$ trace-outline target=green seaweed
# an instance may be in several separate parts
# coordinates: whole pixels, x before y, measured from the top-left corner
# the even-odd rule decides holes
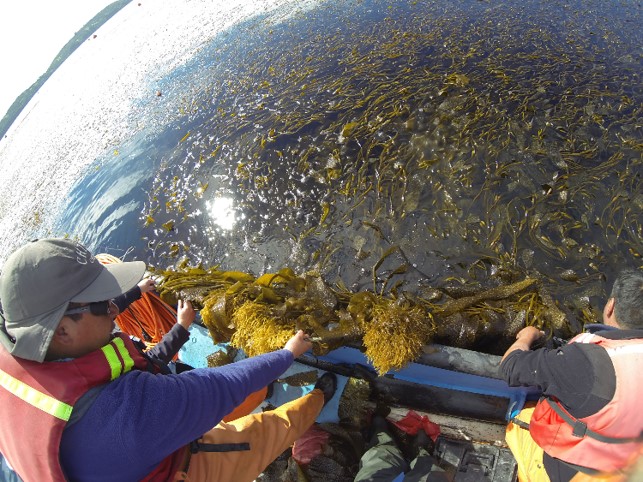
[[[635,4],[591,1],[587,3],[466,2],[455,7],[439,2],[356,2],[339,0],[284,20],[267,16],[244,31],[244,42],[223,41],[204,63],[206,86],[186,93],[177,114],[190,123],[189,131],[157,172],[141,221],[155,263],[162,266],[181,258],[194,264],[219,262],[238,270],[270,271],[290,258],[285,256],[253,265],[266,242],[298,251],[297,272],[314,271],[336,289],[311,291],[312,281],[291,272],[228,280],[221,272],[197,271],[193,282],[168,279],[167,297],[194,299],[215,340],[230,340],[237,329],[232,314],[247,302],[270,307],[262,316],[310,329],[325,341],[314,343],[317,351],[364,339],[373,312],[421,324],[413,309],[418,306],[429,313],[423,320],[430,333],[418,330],[418,340],[438,339],[467,347],[497,331],[497,313],[502,314],[505,340],[527,323],[573,333],[598,317],[582,300],[605,296],[605,282],[619,265],[641,266],[643,251],[642,110],[640,29],[632,29],[641,15]],[[233,233],[222,232],[202,217],[208,196],[222,192],[234,197],[244,218]],[[505,297],[502,291],[516,283],[539,280]],[[193,125],[195,112],[204,113],[202,124]],[[357,293],[367,286],[375,298]],[[500,288],[501,300],[487,295]],[[283,338],[275,334],[270,345]]]
[[[508,341],[521,326],[532,325],[553,330],[570,330],[567,317],[535,279],[531,278],[486,289],[471,286],[459,296],[453,289],[441,288],[445,296],[423,298],[402,292],[386,296],[368,291],[352,292],[342,285],[331,290],[315,272],[298,277],[291,269],[284,269],[275,274],[267,273],[257,278],[249,274],[184,266],[180,268],[155,272],[160,278],[158,289],[163,299],[171,302],[182,296],[192,300],[200,312],[203,321],[210,331],[214,342],[230,342],[231,346],[243,349],[247,355],[254,356],[281,348],[296,330],[303,329],[312,337],[315,353],[322,354],[341,346],[358,344],[362,346],[367,357],[380,374],[402,368],[420,355],[424,346],[439,337],[449,336],[447,327],[467,326],[466,333],[473,338],[481,334],[505,336]],[[467,340],[453,338],[447,341],[461,346]],[[515,313],[526,313],[517,324]]]

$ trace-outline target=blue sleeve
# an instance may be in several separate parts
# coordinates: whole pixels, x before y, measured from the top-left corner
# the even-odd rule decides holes
[[[132,303],[142,297],[141,289],[137,285],[125,293],[117,297],[113,300],[119,309],[120,312],[122,312]]]
[[[148,356],[159,359],[165,363],[169,363],[172,359],[179,351],[182,346],[189,340],[190,334],[182,325],[176,323],[163,337],[158,344],[151,348],[146,352]]]
[[[159,375],[138,371],[131,372],[106,385],[93,404],[79,421],[65,430],[61,444],[61,459],[67,475],[71,480],[138,480],[149,472],[168,455],[197,438],[217,424],[250,394],[272,382],[292,364],[293,358],[291,351],[281,350],[275,352],[243,360],[223,367],[194,369],[177,375]]]

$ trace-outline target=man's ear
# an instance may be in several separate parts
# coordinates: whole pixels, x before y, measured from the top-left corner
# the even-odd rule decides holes
[[[64,317],[62,318],[52,336],[45,359],[47,361],[55,360],[64,357],[64,354],[68,352],[69,347],[73,344],[73,333],[71,325],[69,324],[74,322],[68,317]]]
[[[52,342],[60,346],[64,346],[68,345],[73,342],[72,333],[73,333],[70,326],[70,322],[74,322],[70,318],[64,317],[60,322],[55,330],[52,338]]]
[[[613,326],[616,321],[614,313],[615,303],[615,298],[610,297],[605,305],[603,312],[603,323],[607,325]]]

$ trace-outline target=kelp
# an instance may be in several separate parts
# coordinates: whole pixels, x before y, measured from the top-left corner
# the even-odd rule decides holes
[[[383,295],[369,291],[351,292],[344,286],[328,287],[317,272],[298,276],[289,268],[255,277],[246,273],[221,271],[216,268],[184,267],[154,272],[159,278],[158,290],[163,299],[172,304],[178,298],[189,299],[196,306],[215,343],[229,342],[231,346],[242,349],[249,357],[282,348],[288,339],[299,329],[305,330],[314,342],[314,352],[320,355],[344,345],[360,345],[379,374],[399,369],[417,358],[426,344],[449,337],[448,325],[458,326],[459,320],[467,319],[469,333],[503,336],[509,339],[523,326],[529,324],[554,330],[569,329],[567,319],[550,297],[538,290],[537,280],[531,278],[490,288],[458,299],[452,298],[454,290],[442,289],[443,296],[438,297],[433,294],[425,298],[400,292]],[[463,340],[454,337],[445,341],[463,347]],[[529,313],[529,317],[517,317],[515,313]],[[461,326],[457,331],[461,337],[463,330]],[[455,315],[461,317],[454,322]]]
[[[243,348],[249,357],[268,352],[283,347],[294,332],[292,326],[280,322],[280,318],[273,314],[270,306],[260,302],[246,301],[232,315],[231,322],[235,327],[235,331],[230,340],[231,345]]]
[[[218,367],[223,366],[229,364],[233,362],[237,354],[238,350],[231,346],[227,345],[224,350],[218,350],[211,354],[206,357],[207,367]]]
[[[606,297],[607,281],[620,266],[641,266],[643,251],[643,198],[641,125],[643,98],[640,83],[641,8],[635,3],[592,0],[468,2],[345,0],[321,1],[301,15],[266,15],[225,34],[212,46],[205,45],[183,84],[174,76],[173,89],[183,94],[177,110],[175,149],[165,153],[140,219],[153,263],[162,267],[184,258],[195,264],[221,263],[230,269],[268,273],[261,276],[232,276],[215,268],[191,271],[187,266],[161,273],[160,289],[170,302],[179,297],[193,299],[214,341],[228,341],[252,354],[277,349],[299,327],[311,335],[318,355],[345,344],[361,347],[381,375],[414,360],[423,346],[432,342],[500,354],[523,326],[532,325],[563,338],[578,332],[583,324],[601,320],[595,305]],[[351,378],[340,403],[340,418],[356,423],[364,418],[359,389],[369,392],[366,382],[355,388]],[[220,227],[207,203],[220,195],[234,200],[236,225],[231,229]],[[324,460],[318,478],[338,473],[347,466]],[[291,465],[292,480],[306,480],[301,467]],[[278,266],[293,266],[293,271],[272,273]]]
[[[351,297],[347,309],[363,333],[363,341],[365,352],[373,365],[381,374],[393,369],[399,369],[418,357],[423,346],[429,341],[430,335],[433,330],[433,320],[431,312],[423,310],[420,306],[413,306],[410,301],[403,298],[395,300],[378,297],[369,292],[362,292]]]
[[[285,377],[279,378],[279,382],[287,384],[291,386],[307,386],[314,385],[318,379],[319,375],[315,369],[310,371],[305,371],[301,372]]]
[[[352,426],[361,427],[368,419],[368,414],[370,410],[369,401],[371,393],[371,387],[368,381],[359,378],[349,377],[341,396],[338,407],[338,416],[341,422],[347,423]]]
[[[502,286],[490,289],[472,296],[463,297],[456,300],[452,300],[439,307],[438,311],[441,316],[448,316],[458,312],[461,312],[468,308],[484,301],[505,299],[522,291],[536,283],[537,279],[527,279],[510,285]]]
[[[641,9],[626,2],[472,2],[394,2],[337,0],[322,1],[304,15],[268,15],[227,33],[202,50],[184,83],[172,79],[184,96],[177,104],[176,147],[163,158],[140,219],[153,263],[163,266],[185,258],[193,264],[219,262],[239,271],[272,272],[275,266],[291,266],[298,272],[316,271],[317,278],[295,277],[297,285],[285,290],[286,278],[254,284],[254,280],[209,280],[203,284],[211,293],[186,285],[181,296],[208,294],[202,315],[215,339],[231,339],[239,322],[253,326],[269,317],[308,327],[322,339],[316,350],[367,339],[366,322],[357,323],[347,309],[351,297],[367,288],[375,295],[378,317],[367,321],[374,326],[390,317],[417,324],[416,304],[429,313],[430,339],[449,340],[466,348],[482,338],[510,336],[521,323],[539,323],[564,331],[573,318],[572,333],[598,318],[582,301],[603,299],[614,271],[625,266],[640,266],[643,253],[643,145],[640,141],[643,99],[640,87]],[[222,228],[208,204],[220,196],[235,200],[235,226]],[[478,294],[527,279],[539,282],[503,299]],[[325,288],[313,295],[311,280],[324,278],[333,286],[345,283],[351,290]],[[468,295],[444,292],[451,278],[460,280]],[[233,313],[246,303],[264,303],[270,310],[247,304],[244,319],[233,320]],[[272,327],[273,347],[282,337],[280,323]],[[445,299],[423,298],[429,288]],[[427,337],[420,328],[413,343]],[[309,308],[308,299],[325,298]],[[395,336],[409,338],[400,327]]]

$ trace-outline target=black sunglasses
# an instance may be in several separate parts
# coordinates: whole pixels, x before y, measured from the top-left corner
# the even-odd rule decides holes
[[[111,304],[114,300],[104,300],[106,301],[93,302],[81,307],[73,308],[64,312],[64,316],[83,313],[89,311],[96,316],[101,316],[109,314]]]

